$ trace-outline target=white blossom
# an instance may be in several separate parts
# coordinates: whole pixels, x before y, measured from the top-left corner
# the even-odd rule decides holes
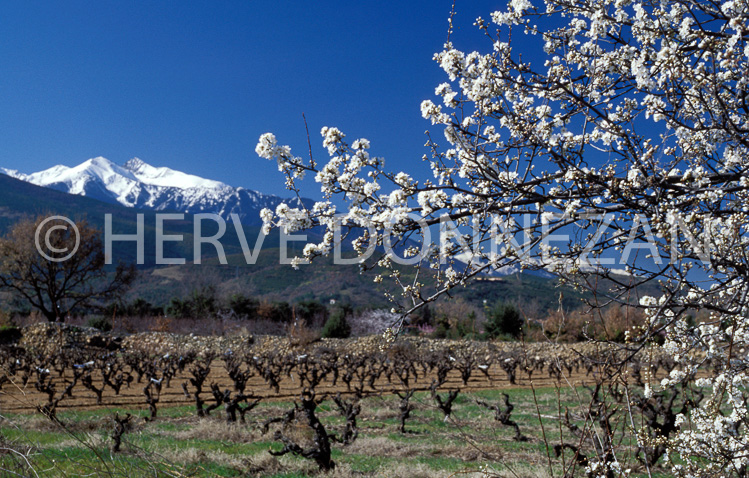
[[[464,272],[440,262],[454,258],[462,248],[439,248],[428,261],[442,293],[491,267],[546,268],[581,287],[600,282],[588,276],[611,276],[606,268],[593,266],[592,260],[646,241],[650,247],[627,256],[626,270],[631,277],[665,291],[642,296],[625,286],[611,292],[615,299],[643,309],[646,319],[643,330],[627,333],[627,340],[649,342],[657,338],[676,365],[671,373],[646,382],[642,392],[647,399],[684,382],[701,389],[706,398],[677,419],[683,425],[668,436],[668,447],[679,460],[667,463],[675,476],[723,476],[748,464],[749,420],[744,402],[749,368],[749,278],[746,251],[749,247],[749,111],[745,105],[749,86],[749,3],[744,0],[717,3],[608,0],[572,2],[513,0],[491,15],[492,26],[480,19],[475,23],[490,37],[484,51],[462,51],[448,42],[433,58],[446,78],[420,106],[427,125],[443,130],[427,139],[429,174],[386,170],[382,159],[371,155],[369,141],[360,138],[349,144],[340,129],[322,127],[322,144],[330,158],[322,163],[303,162],[269,132],[260,137],[255,152],[262,158],[277,161],[288,187],[299,194],[296,181],[311,171],[324,199],[321,207],[295,208],[284,205],[261,212],[264,232],[275,226],[290,231],[318,225],[327,229],[321,242],[304,247],[306,259],[332,251],[334,216],[343,207],[345,225],[372,228],[375,243],[421,233],[417,218],[436,224],[445,216],[461,229],[477,235],[481,241]],[[405,282],[385,255],[375,261],[387,271],[377,276],[379,282],[389,277],[401,288],[405,306],[395,308],[400,314],[421,303],[421,284]],[[588,468],[590,474],[627,474],[617,460],[591,456]],[[686,313],[697,310],[705,313],[699,325],[687,324]],[[601,217],[607,217],[607,229],[594,241],[590,240]],[[566,231],[575,229],[568,242],[543,240]],[[385,344],[393,341],[400,325],[396,322],[384,334]]]

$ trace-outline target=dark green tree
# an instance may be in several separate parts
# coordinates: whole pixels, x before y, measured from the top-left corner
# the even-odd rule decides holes
[[[200,289],[194,289],[190,296],[186,299],[172,298],[166,312],[168,316],[179,318],[201,318],[212,317],[218,311],[218,304],[215,295],[215,290],[211,287],[205,287]]]
[[[128,305],[120,314],[121,315],[126,314],[131,316],[144,317],[151,317],[163,315],[163,308],[154,306],[154,305],[142,298],[137,298]]]
[[[346,318],[351,314],[352,310],[350,306],[346,305],[337,308],[326,322],[321,333],[322,337],[327,338],[346,338],[350,336],[351,332],[351,328]]]
[[[520,314],[519,310],[513,305],[499,302],[495,306],[489,313],[487,321],[485,325],[485,331],[487,338],[495,338],[501,335],[505,335],[517,338],[521,335],[523,329],[524,321]]]
[[[318,301],[314,300],[304,300],[295,305],[294,309],[295,317],[298,319],[304,320],[307,324],[311,326],[315,323],[318,328],[320,323],[324,323],[328,317],[328,312],[327,307]]]
[[[258,300],[251,297],[248,297],[242,294],[233,294],[229,300],[229,307],[237,316],[245,318],[254,318],[257,314],[258,308],[260,304]]]

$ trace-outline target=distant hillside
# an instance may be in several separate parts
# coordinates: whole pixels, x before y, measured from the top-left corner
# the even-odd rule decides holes
[[[166,305],[171,298],[189,295],[193,289],[207,285],[221,291],[240,293],[251,296],[292,302],[310,299],[326,301],[333,299],[362,307],[390,307],[383,294],[388,290],[399,296],[398,290],[373,283],[376,270],[361,275],[357,265],[334,265],[329,258],[316,261],[314,265],[302,265],[300,270],[294,270],[290,265],[280,264],[279,237],[277,231],[266,237],[255,264],[248,265],[244,258],[240,242],[231,223],[221,241],[227,255],[228,265],[219,264],[215,251],[209,244],[203,247],[203,265],[193,265],[193,217],[187,213],[184,221],[166,221],[164,235],[184,235],[183,242],[164,242],[165,257],[184,257],[189,264],[182,266],[155,266],[155,211],[140,210],[38,186],[0,174],[0,233],[5,233],[12,224],[24,217],[57,214],[85,220],[103,231],[105,214],[112,214],[114,233],[131,235],[137,230],[136,214],[145,214],[145,259],[138,282],[127,295],[129,299],[141,297],[156,305]],[[500,300],[524,304],[533,303],[540,313],[558,307],[561,292],[563,307],[569,309],[579,307],[582,298],[590,295],[577,292],[568,287],[557,288],[555,279],[519,273],[497,279],[472,282],[468,287],[457,287],[444,299],[461,298],[479,307]],[[134,262],[136,252],[134,244],[114,242],[114,261]],[[255,249],[255,241],[260,231],[259,227],[244,226],[250,249]],[[289,256],[301,253],[302,243],[290,243]],[[213,223],[207,220],[204,235],[214,234]],[[420,278],[428,285],[434,282],[427,275]],[[413,271],[404,269],[404,278],[408,278]],[[313,239],[319,239],[319,233],[307,233]]]

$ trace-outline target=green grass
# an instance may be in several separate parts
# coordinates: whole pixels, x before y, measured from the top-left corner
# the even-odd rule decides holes
[[[219,409],[211,417],[197,418],[189,406],[160,409],[158,420],[146,423],[141,412],[132,430],[125,435],[122,453],[110,453],[112,424],[111,418],[116,411],[121,416],[128,410],[114,409],[85,411],[65,410],[59,413],[60,426],[41,416],[9,415],[0,423],[0,435],[5,447],[29,452],[30,462],[40,477],[77,476],[119,476],[133,478],[144,476],[231,477],[235,476],[298,477],[318,474],[313,462],[289,455],[276,459],[267,454],[269,449],[280,450],[282,446],[273,440],[273,432],[261,434],[261,423],[269,417],[279,415],[294,405],[289,402],[265,402],[248,414],[246,424],[226,424]],[[538,389],[535,395],[528,389],[506,390],[515,408],[512,416],[530,442],[514,442],[514,429],[495,422],[492,413],[474,402],[478,399],[497,404],[502,401],[502,392],[491,390],[460,394],[453,406],[453,415],[446,421],[427,392],[416,393],[410,402],[416,406],[405,426],[409,433],[400,434],[397,397],[372,397],[364,399],[358,422],[360,431],[357,441],[346,448],[335,443],[332,456],[338,465],[335,476],[422,476],[434,478],[465,472],[477,472],[482,465],[489,465],[509,476],[549,476],[547,447],[542,438],[542,427],[551,446],[560,442],[560,423],[555,417],[559,409],[579,410],[577,393],[587,400],[589,394],[584,390],[566,390],[559,394],[553,389]],[[0,476],[28,475],[29,469],[18,455],[0,453]],[[345,424],[330,401],[325,401],[316,412],[330,433],[339,432]],[[562,475],[561,461],[551,456],[554,476]]]

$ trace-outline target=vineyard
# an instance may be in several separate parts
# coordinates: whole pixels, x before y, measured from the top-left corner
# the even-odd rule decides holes
[[[609,363],[616,353],[613,348],[595,344],[503,343],[437,340],[404,337],[393,346],[381,349],[379,336],[354,339],[321,339],[301,345],[287,338],[269,336],[199,337],[160,333],[146,333],[113,339],[92,329],[41,324],[27,328],[19,346],[4,346],[0,360],[4,371],[1,403],[3,411],[28,412],[40,406],[48,413],[54,413],[58,408],[149,407],[155,415],[158,406],[171,406],[195,403],[198,416],[205,402],[214,402],[212,409],[230,402],[239,407],[254,399],[276,400],[293,399],[306,390],[324,394],[363,395],[415,390],[450,389],[475,390],[536,386],[552,386],[562,381],[574,383],[592,382],[603,373],[596,366]],[[628,362],[629,373],[642,385],[642,375],[672,372],[675,363],[666,355],[653,356],[654,351],[647,356],[648,366],[643,366],[639,355]]]
[[[90,447],[130,465],[146,451],[134,445],[165,425],[200,429],[222,423],[243,437],[238,440],[248,446],[267,445],[254,459],[275,460],[273,466],[234,465],[227,470],[207,472],[206,458],[196,460],[198,468],[188,468],[179,460],[158,472],[170,476],[234,476],[255,469],[256,476],[297,476],[277,472],[306,464],[305,473],[334,469],[334,459],[369,441],[402,436],[420,447],[439,436],[460,442],[452,468],[478,472],[479,467],[501,463],[502,440],[521,447],[525,462],[538,464],[529,477],[543,469],[546,454],[551,467],[572,476],[583,475],[588,453],[597,453],[631,438],[621,410],[627,402],[636,407],[638,420],[651,420],[650,428],[656,436],[673,425],[673,409],[683,402],[700,399],[683,391],[648,399],[641,392],[645,383],[674,370],[674,360],[649,349],[633,353],[602,344],[504,343],[435,340],[407,337],[384,349],[381,337],[312,340],[264,336],[199,337],[160,333],[143,333],[120,338],[84,328],[42,324],[25,328],[18,344],[2,346],[0,357],[3,372],[0,405],[7,418],[2,429],[5,447],[24,444],[38,460],[61,452],[25,442],[43,423],[54,424],[56,434],[73,434],[82,426],[88,438],[99,436],[98,442]],[[630,446],[630,467],[656,466],[665,449]],[[1,461],[8,470],[33,466],[11,454]],[[157,463],[166,463],[153,444],[148,446]],[[472,438],[459,437],[473,419]],[[607,408],[611,396],[618,397],[620,407]]]

